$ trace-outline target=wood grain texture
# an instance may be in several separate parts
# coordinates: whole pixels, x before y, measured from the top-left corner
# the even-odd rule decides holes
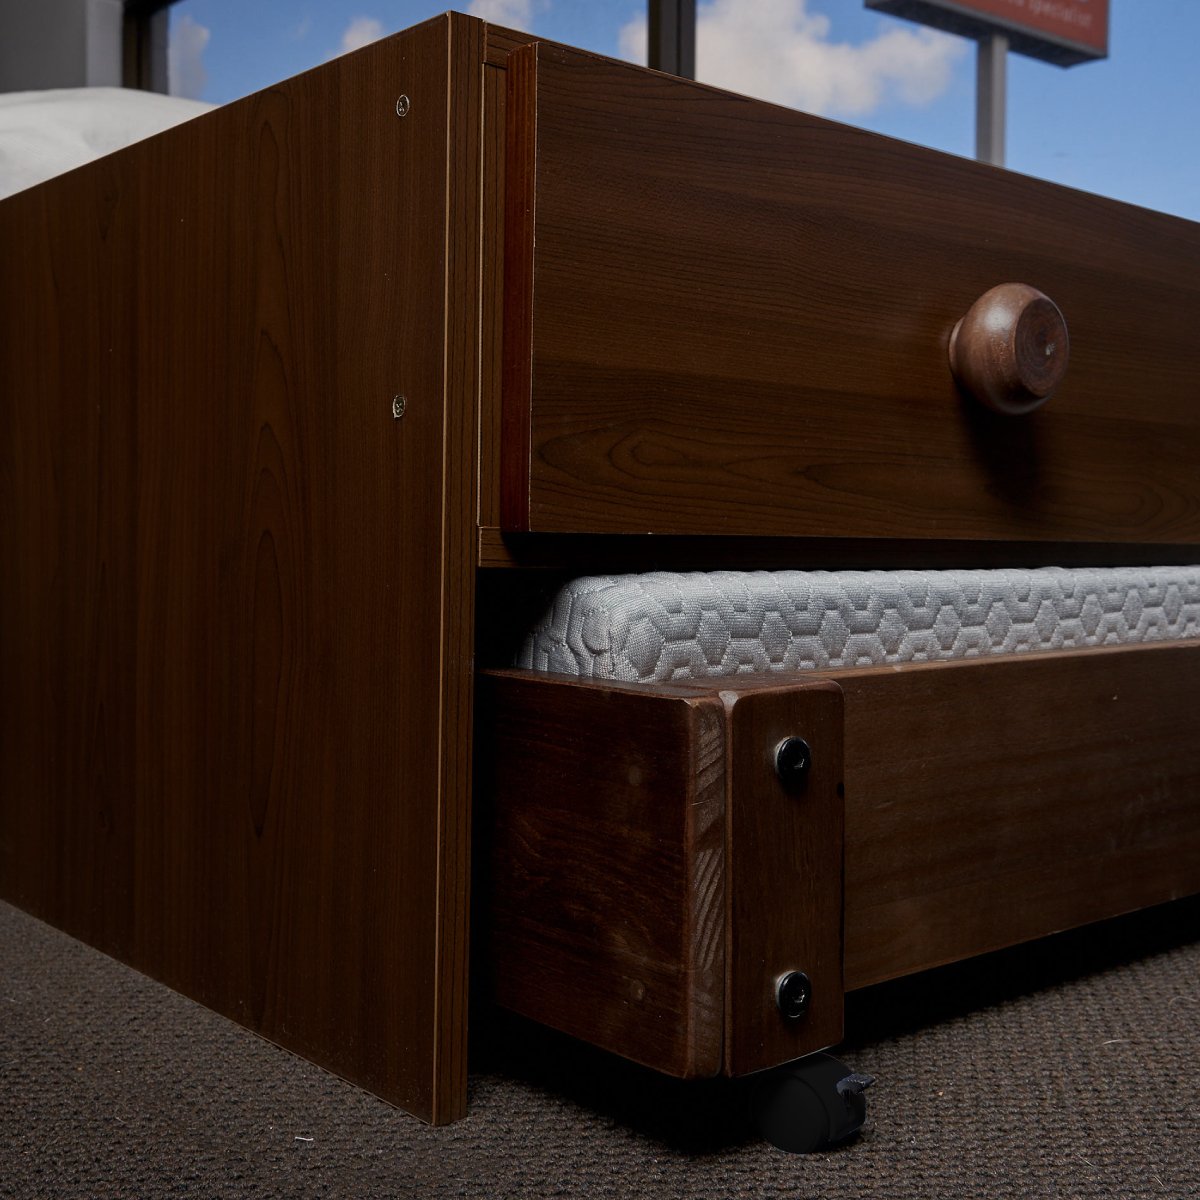
[[[836,684],[792,678],[754,684],[731,678],[720,693],[728,720],[727,970],[726,1073],[737,1076],[775,1066],[837,1043],[843,1035],[842,946],[843,891],[842,696]],[[800,794],[786,790],[775,771],[775,751],[782,740],[801,736],[811,747],[813,764],[808,782]],[[812,1002],[807,1014],[795,1022],[784,1019],[776,1003],[776,982],[789,971],[804,971],[812,982]]]
[[[1048,296],[1022,283],[1005,283],[993,288],[977,299],[951,331],[948,348],[949,365],[962,391],[991,410],[1015,416],[1026,415],[1050,400],[1069,367],[1070,334],[1060,310]]]
[[[485,27],[486,33],[486,41],[485,62],[490,66],[505,68],[511,51],[537,40],[533,35],[488,22]]]
[[[530,486],[532,443],[532,395],[534,364],[530,349],[533,337],[534,304],[538,150],[537,101],[539,43],[519,47],[509,55],[506,71],[505,123],[504,306],[502,350],[502,396],[499,523],[508,530],[530,530]]]
[[[485,918],[490,991],[501,1005],[646,1065],[682,1078],[714,1076],[723,1067],[725,806],[724,713],[716,698],[521,672],[495,672],[481,677],[478,816],[489,869]]]
[[[842,992],[1200,892],[1200,744],[1195,737],[1200,701],[1200,643],[1175,643],[837,671],[632,685],[512,672],[494,672],[484,706],[494,730],[485,796],[496,799],[487,842],[492,863],[492,966],[500,999],[518,1011],[659,1069],[690,1075],[680,1040],[688,1028],[688,930],[696,902],[683,883],[689,840],[676,815],[697,773],[694,730],[678,706],[722,706],[725,790],[724,1073],[738,1076],[793,1059],[841,1039]],[[802,796],[785,792],[774,775],[773,748],[795,734],[813,747],[814,772]],[[804,1021],[790,1025],[775,1010],[774,983],[786,971],[799,969],[814,980],[814,1004]],[[648,1019],[631,1011],[629,979],[645,977],[664,968],[677,1000]]]
[[[541,42],[511,55],[508,75],[536,99],[508,110],[509,126],[536,122],[536,133],[512,131],[509,220],[529,219],[526,260],[505,259],[510,278],[533,277],[527,313],[505,312],[514,337],[525,329],[532,381],[529,431],[520,428],[525,391],[504,396],[514,407],[504,466],[517,496],[529,471],[527,511],[505,511],[505,528],[547,531],[1108,542],[1196,543],[1200,538],[1200,347],[1192,328],[1200,302],[1200,226]],[[1011,279],[1026,282],[1053,297],[1071,328],[1072,363],[1065,382],[1046,408],[1018,421],[975,409],[957,391],[947,364],[948,333],[981,293]]]
[[[478,26],[440,18],[0,203],[0,253],[7,281],[0,303],[0,372],[7,384],[0,436],[0,671],[0,895],[198,1000],[430,1120],[460,1114],[465,1100],[466,862],[469,798],[477,275],[477,217]],[[407,395],[407,416],[392,420],[391,396]],[[400,90],[413,99],[407,119],[394,113]]]
[[[845,698],[846,874],[845,887],[845,982],[848,990],[1200,891],[1200,737],[1200,644],[1192,642],[837,672]]]
[[[482,252],[479,234],[482,197],[482,152],[484,23],[452,12],[447,18],[449,35],[447,198],[444,329],[445,359],[445,438],[442,449],[442,543],[440,601],[441,676],[439,698],[437,749],[440,769],[437,848],[438,880],[435,916],[437,977],[435,1008],[433,1121],[440,1124],[466,1116],[471,845],[475,570],[478,503],[478,437],[481,383]],[[415,684],[407,699],[410,706],[423,702]]]
[[[478,526],[495,528],[500,522],[500,474],[503,368],[504,275],[506,124],[506,72],[501,68],[486,65],[483,71],[483,177],[480,239],[482,256],[479,430],[478,462],[479,466]]]

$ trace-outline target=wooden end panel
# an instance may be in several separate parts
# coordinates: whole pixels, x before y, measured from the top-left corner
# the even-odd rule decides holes
[[[716,698],[662,695],[648,689],[497,672],[480,678],[479,853],[490,873],[484,906],[489,980],[496,1000],[514,1011],[676,1077],[710,1077],[721,1072],[724,1006],[724,715]]]
[[[483,387],[481,366],[483,269],[479,228],[482,194],[484,79],[484,22],[453,12],[447,16],[449,46],[447,88],[447,196],[445,260],[443,437],[442,460],[437,469],[441,479],[440,675],[437,755],[440,769],[437,797],[438,831],[434,851],[438,865],[435,913],[437,977],[434,1008],[432,1121],[441,1125],[467,1115],[468,999],[472,786],[471,782],[475,663],[475,575],[479,479],[478,438]],[[404,694],[409,713],[420,706],[420,691],[414,682]],[[415,592],[412,579],[405,579],[405,590]],[[423,595],[432,596],[432,588],[427,581]],[[420,487],[419,477],[407,486]]]
[[[0,435],[0,894],[42,918],[426,1119],[448,1120],[465,1108],[466,899],[472,670],[474,374],[476,367],[480,22],[438,18],[1,202]],[[398,87],[414,100],[405,120],[394,111]],[[390,414],[395,392],[409,397],[403,422]]]
[[[1197,406],[1200,226],[543,42],[536,56],[536,118],[531,415],[528,529],[545,532],[1072,542],[1200,543],[1200,410]],[[1022,418],[1000,415],[961,395],[949,368],[950,332],[984,292],[1004,282],[1028,283],[1058,304],[1069,327],[1070,365],[1060,389],[1044,407]],[[504,400],[525,411],[525,390]]]
[[[856,988],[1200,891],[1200,643],[1098,650],[838,674],[846,699],[846,987]]]
[[[728,722],[728,801],[726,1074],[742,1075],[784,1063],[841,1041],[843,1030],[842,950],[842,695],[835,683],[800,684],[783,686],[773,681],[753,690],[722,691]],[[812,750],[812,767],[803,790],[787,790],[775,769],[775,749],[788,737],[802,737]],[[790,971],[804,971],[813,983],[809,1013],[795,1021],[783,1018],[776,1001],[777,980]]]
[[[529,531],[530,406],[533,381],[533,316],[537,154],[537,67],[539,48],[538,42],[513,49],[507,60],[504,109],[506,160],[504,180],[504,275],[502,357],[502,393],[500,467],[500,522],[505,531]]]

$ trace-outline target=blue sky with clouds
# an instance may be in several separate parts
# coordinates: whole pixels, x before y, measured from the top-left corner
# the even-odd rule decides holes
[[[1008,166],[1015,170],[1200,220],[1200,0],[1111,0],[1110,58],[1065,70],[1016,55],[1009,55]],[[698,76],[710,82],[957,154],[974,153],[974,44],[864,9],[861,0],[699,0]],[[387,33],[395,32],[446,9],[447,0],[183,0],[171,10],[173,90],[219,103],[236,98]],[[551,39],[620,57],[644,57],[645,0],[462,0],[461,8]]]

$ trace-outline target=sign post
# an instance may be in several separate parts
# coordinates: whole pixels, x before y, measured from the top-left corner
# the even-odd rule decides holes
[[[1005,150],[1006,57],[1009,50],[1065,67],[1108,57],[1109,0],[864,0],[866,7],[978,40],[976,135],[976,157],[980,160],[1003,166]]]
[[[994,32],[979,39],[977,57],[976,128],[976,159],[1003,167],[1005,158],[1006,102],[1006,71],[1009,43],[1006,34]]]

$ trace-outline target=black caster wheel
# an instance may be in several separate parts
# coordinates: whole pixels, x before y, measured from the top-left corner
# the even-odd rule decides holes
[[[772,1072],[757,1085],[753,1100],[755,1120],[761,1136],[778,1148],[795,1153],[808,1153],[829,1148],[854,1135],[863,1125],[866,1114],[865,1090],[874,1080],[872,1076],[854,1073],[840,1061],[825,1053],[815,1053],[788,1066]]]

